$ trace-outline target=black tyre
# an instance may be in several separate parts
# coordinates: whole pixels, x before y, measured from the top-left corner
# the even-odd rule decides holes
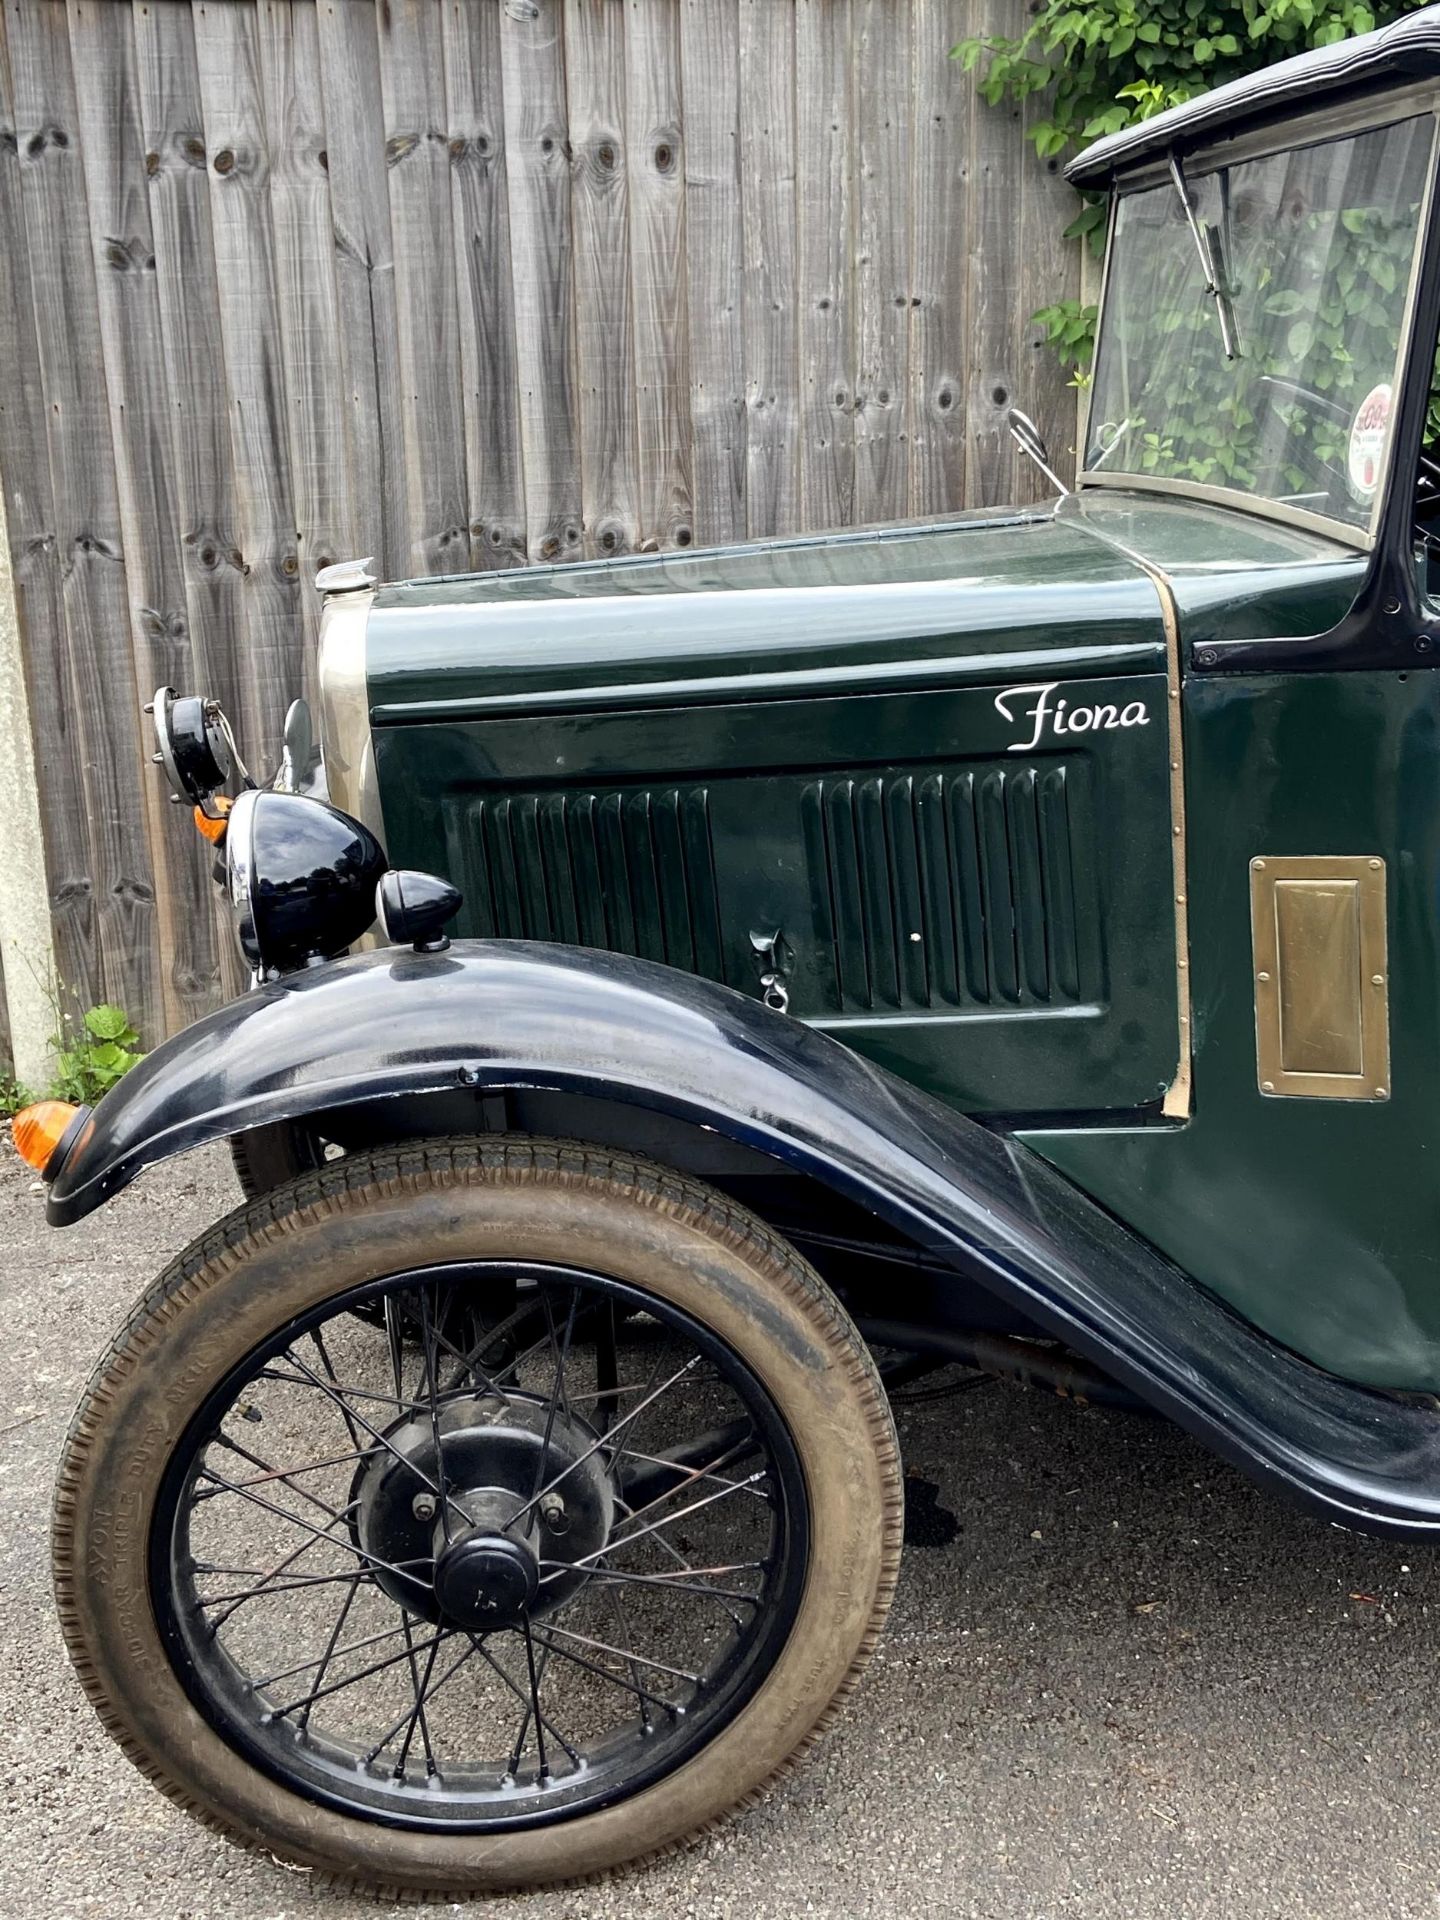
[[[280,1122],[235,1135],[230,1142],[232,1162],[242,1192],[247,1200],[255,1199],[305,1172],[313,1171],[325,1163],[324,1143],[298,1123]]]
[[[674,1845],[751,1798],[818,1735],[856,1679],[881,1627],[898,1568],[902,1503],[896,1445],[884,1394],[862,1340],[813,1270],[753,1216],[701,1185],[617,1153],[567,1144],[490,1138],[426,1143],[354,1156],[283,1185],[236,1212],[180,1256],[141,1302],[94,1375],[72,1423],[57,1489],[54,1554],[60,1615],[75,1667],[110,1733],[171,1798],[253,1845],[388,1894],[482,1892],[590,1875]]]

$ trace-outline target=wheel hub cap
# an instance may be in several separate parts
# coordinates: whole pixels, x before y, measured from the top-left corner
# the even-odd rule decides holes
[[[536,1395],[460,1394],[442,1404],[432,1423],[429,1411],[397,1421],[383,1435],[385,1445],[362,1463],[351,1488],[351,1527],[356,1543],[373,1562],[377,1582],[410,1614],[472,1632],[488,1632],[546,1614],[574,1594],[609,1538],[614,1512],[614,1486],[597,1433],[582,1417],[561,1415]]]
[[[443,1618],[474,1633],[519,1624],[533,1608],[539,1592],[540,1571],[537,1558],[528,1543],[503,1533],[477,1531],[452,1542],[438,1557],[435,1572],[435,1593]]]

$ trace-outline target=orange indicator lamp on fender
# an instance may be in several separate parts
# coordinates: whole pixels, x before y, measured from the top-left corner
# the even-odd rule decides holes
[[[193,810],[195,826],[201,835],[213,844],[218,844],[224,837],[228,824],[228,815],[232,802],[227,796],[214,795],[209,803],[220,811],[215,815],[207,814],[198,804]]]
[[[38,1171],[42,1171],[79,1109],[76,1105],[58,1100],[44,1100],[26,1107],[13,1116],[11,1123],[12,1137],[17,1151],[25,1162]]]

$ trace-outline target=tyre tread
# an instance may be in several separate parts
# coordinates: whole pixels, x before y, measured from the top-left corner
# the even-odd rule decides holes
[[[691,1847],[758,1803],[797,1766],[834,1723],[861,1677],[879,1639],[898,1578],[903,1524],[903,1488],[893,1421],[873,1359],[835,1295],[798,1253],[754,1213],[697,1180],[623,1151],[563,1140],[495,1135],[447,1137],[381,1148],[326,1164],[246,1201],[175,1257],[140,1298],[93,1369],[68,1428],[54,1499],[52,1530],[56,1603],[70,1661],[105,1730],[142,1774],[186,1814],[252,1851],[275,1857],[263,1840],[225,1819],[152,1758],[116,1709],[88,1653],[73,1569],[76,1495],[88,1456],[100,1440],[100,1419],[115,1389],[183,1308],[187,1309],[252,1246],[280,1238],[290,1217],[342,1213],[379,1185],[393,1193],[437,1180],[448,1184],[524,1175],[564,1188],[579,1182],[685,1217],[737,1253],[748,1254],[808,1317],[861,1396],[881,1467],[883,1530],[881,1566],[870,1620],[849,1669],[813,1727],[772,1772],[729,1806],[682,1835],[601,1871],[547,1882],[559,1888],[595,1884]],[[428,1891],[317,1865],[306,1870],[313,1885],[360,1890],[396,1903],[424,1904],[495,1893],[495,1885]]]

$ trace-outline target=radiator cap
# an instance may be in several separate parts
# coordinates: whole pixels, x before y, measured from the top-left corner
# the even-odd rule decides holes
[[[319,569],[315,578],[316,589],[321,595],[371,589],[378,584],[378,577],[369,571],[373,564],[373,555],[364,558],[338,562]]]

